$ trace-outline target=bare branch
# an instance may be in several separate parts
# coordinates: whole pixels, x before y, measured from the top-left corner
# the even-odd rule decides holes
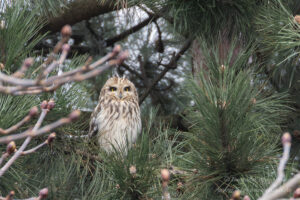
[[[25,199],[17,199],[20,200],[39,200],[46,199],[48,195],[48,188],[43,188],[45,189],[41,189],[39,193],[39,196],[38,197],[34,197]],[[5,197],[0,197],[0,200],[13,200],[13,195],[14,197],[15,193],[16,192],[12,191]]]
[[[275,181],[272,184],[265,192],[263,196],[263,197],[267,195],[267,194],[271,192],[280,185],[284,178],[284,172],[285,166],[289,158],[290,149],[291,145],[291,136],[288,134],[290,133],[285,133],[282,138],[283,148],[283,155],[280,161],[277,172],[277,177]],[[286,139],[287,138],[289,139]]]
[[[49,132],[54,129],[65,124],[72,122],[72,117],[71,117],[74,112],[78,112],[77,111],[73,111],[69,116],[68,118],[62,118],[58,120],[57,121],[47,125],[35,131],[33,130],[27,130],[21,133],[3,137],[0,138],[0,143],[6,143],[10,141],[22,139],[27,137],[30,136],[34,137],[39,136],[45,133]]]
[[[33,148],[29,150],[25,151],[22,152],[22,155],[25,155],[36,152],[38,149],[48,144],[48,145],[55,139],[56,135],[56,133],[52,133],[48,136],[47,140],[46,140],[42,143]]]
[[[10,159],[0,170],[0,178],[5,172],[22,153],[25,149],[31,140],[33,136],[28,136],[25,141],[24,141],[22,145],[17,151]],[[37,131],[41,125],[43,121],[49,110],[47,109],[42,109],[42,111],[39,118],[34,127],[32,131]]]
[[[42,123],[46,116],[49,111],[53,108],[55,104],[53,100],[48,101],[50,102],[44,101],[42,102],[40,108],[41,106],[42,111],[40,115],[38,120],[32,130],[28,130],[22,133],[8,136],[1,137],[2,143],[6,143],[10,142],[7,147],[6,151],[2,156],[0,159],[0,164],[2,163],[4,159],[8,157],[10,154],[14,153],[14,154],[6,163],[0,170],[0,178],[7,170],[16,160],[20,155],[24,155],[29,154],[34,152],[43,146],[52,142],[55,137],[55,133],[50,134],[46,141],[39,145],[29,150],[25,151],[24,151],[27,146],[30,142],[33,137],[37,136],[50,131],[55,128],[64,124],[69,123],[75,120],[79,117],[80,113],[79,111],[74,111],[70,114],[68,118],[63,118],[53,123],[40,128]],[[16,146],[14,142],[14,141],[18,139],[23,139],[21,138],[26,138],[25,140],[19,149],[15,152]]]
[[[193,40],[193,38],[190,38],[186,40],[186,41],[183,45],[180,50],[177,54],[173,54],[172,58],[171,59],[168,64],[162,66],[166,67],[163,70],[149,86],[147,87],[145,92],[144,93],[140,98],[139,103],[140,104],[144,101],[149,94],[150,92],[154,87],[165,75],[170,69],[176,69],[177,66],[176,65],[177,62],[180,58],[190,46]]]
[[[156,21],[154,20],[158,19],[158,15],[150,15],[149,17],[140,23],[121,33],[120,34],[106,40],[106,44],[107,46],[111,46],[116,42],[121,40],[125,38],[129,35],[133,33],[138,31],[153,21]]]
[[[300,182],[300,172],[284,184],[281,187],[277,188],[281,183],[283,181],[284,175],[284,169],[289,157],[289,155],[291,144],[291,136],[289,133],[285,133],[282,137],[282,142],[284,151],[283,154],[282,158],[280,159],[280,163],[278,167],[278,175],[276,179],[271,186],[267,189],[263,195],[259,200],[273,200],[285,197],[287,195],[291,192],[292,192],[299,186]]]
[[[76,69],[63,73],[59,71],[58,75],[47,77],[56,67],[61,65],[65,60],[70,49],[70,45],[65,44],[68,40],[71,34],[72,30],[70,26],[67,25],[63,27],[62,32],[62,38],[57,44],[54,48],[53,51],[42,65],[36,69],[41,69],[41,71],[35,80],[29,79],[23,79],[17,74],[24,74],[24,69],[27,69],[30,64],[29,61],[25,61],[23,65],[19,71],[15,73],[16,75],[10,76],[0,72],[0,80],[3,84],[0,87],[0,92],[8,94],[16,95],[33,94],[38,94],[44,92],[48,92],[56,90],[57,88],[66,83],[77,81],[82,81],[96,76],[100,74],[105,70],[117,64],[121,64],[128,56],[128,52],[125,51],[121,52],[121,48],[118,44],[113,50],[113,51],[90,65],[91,59],[89,58],[85,65]],[[60,50],[62,48],[62,53],[58,60],[54,60],[55,56]],[[105,66],[99,67],[101,65],[107,62],[109,61]]]

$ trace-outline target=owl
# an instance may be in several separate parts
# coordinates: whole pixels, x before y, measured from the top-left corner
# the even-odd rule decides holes
[[[127,153],[127,149],[131,147],[136,140],[138,136],[141,131],[141,125],[140,110],[138,100],[138,96],[137,91],[133,83],[125,78],[113,77],[107,80],[107,81],[101,90],[99,98],[98,104],[95,108],[91,116],[90,126],[89,133],[89,138],[96,134],[100,147],[110,154],[114,149],[121,150]]]

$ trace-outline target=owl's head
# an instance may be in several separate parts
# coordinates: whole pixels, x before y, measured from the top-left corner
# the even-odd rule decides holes
[[[121,101],[132,100],[138,101],[138,96],[137,91],[134,85],[131,81],[126,78],[115,77],[111,77],[113,78],[108,79],[101,91],[101,95],[100,96],[108,97],[117,101]]]

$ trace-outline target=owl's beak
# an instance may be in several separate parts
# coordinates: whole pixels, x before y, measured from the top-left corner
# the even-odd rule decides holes
[[[122,93],[119,93],[119,98],[122,99]]]

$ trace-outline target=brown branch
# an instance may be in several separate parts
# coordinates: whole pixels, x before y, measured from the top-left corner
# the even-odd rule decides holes
[[[47,140],[46,140],[42,143],[33,148],[26,151],[24,151],[23,150],[22,155],[25,155],[30,154],[35,152],[42,147],[46,145],[48,145],[53,141],[56,136],[56,133],[52,133],[48,136]]]
[[[106,40],[106,44],[107,46],[111,46],[116,42],[121,40],[125,38],[129,35],[133,33],[138,31],[153,21],[154,21],[159,18],[158,17],[157,15],[150,15],[149,17],[140,23],[121,33],[120,34]]]
[[[141,54],[140,56],[139,54],[138,59],[140,68],[143,84],[144,82],[145,87],[148,87],[149,83],[146,73],[145,66],[145,62],[143,62]]]
[[[130,72],[131,73],[135,75],[141,79],[143,79],[142,75],[140,74],[136,71],[130,67],[130,66],[123,62],[120,66],[124,68]]]
[[[114,1],[107,0],[103,1],[93,0],[78,0],[74,1],[70,1],[70,3],[66,5],[66,7],[58,16],[52,17],[48,20],[48,24],[41,30],[44,32],[50,31],[53,32],[58,32],[65,24],[69,24],[71,25],[75,24],[84,20],[87,20],[93,17],[113,11],[117,10],[121,8],[120,6],[116,6]]]
[[[177,65],[176,64],[177,62],[186,51],[187,51],[191,44],[193,40],[193,38],[188,38],[190,39],[187,39],[177,54],[173,54],[173,55],[171,59],[168,64],[163,65],[165,68],[163,70],[146,89],[146,90],[142,96],[140,97],[139,104],[143,104],[142,103],[146,98],[149,94],[150,92],[154,87],[165,75],[168,71],[172,69],[176,69]]]

